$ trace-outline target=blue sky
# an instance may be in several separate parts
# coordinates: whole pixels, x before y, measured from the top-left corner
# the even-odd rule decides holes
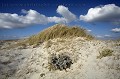
[[[57,1],[49,0],[51,1],[45,0],[23,0],[25,1],[19,0],[0,0],[0,40],[8,39],[12,39],[28,37],[34,34],[36,34],[40,32],[40,31],[57,23],[63,23],[71,26],[73,25],[77,25],[82,27],[86,29],[92,34],[98,38],[120,38],[120,0],[73,0],[55,0]]]

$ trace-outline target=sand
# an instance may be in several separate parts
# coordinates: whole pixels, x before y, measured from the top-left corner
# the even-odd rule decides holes
[[[85,38],[75,37],[77,38],[69,39],[55,39],[48,41],[50,42],[45,42],[34,48],[31,46],[28,47],[24,49],[25,48],[19,49],[18,47],[9,49],[1,49],[0,52],[0,79],[120,79],[120,40],[119,42],[115,41],[111,41],[93,40],[89,41],[84,39]],[[73,63],[70,68],[68,68],[65,70],[49,70],[49,66],[48,63],[50,55],[53,54],[53,53],[58,55],[59,54],[63,53],[71,58]],[[100,58],[97,58],[98,55],[99,57],[99,52],[100,52],[105,49],[109,49],[114,51],[112,53],[113,55],[112,56],[108,56]],[[5,47],[4,45],[3,43],[3,47]]]

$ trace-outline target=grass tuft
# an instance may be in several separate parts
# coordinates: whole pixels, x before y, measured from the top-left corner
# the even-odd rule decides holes
[[[112,56],[113,54],[112,55],[113,50],[107,49],[103,49],[105,50],[101,50],[103,51],[99,53],[100,55],[96,57],[100,59],[107,56]]]

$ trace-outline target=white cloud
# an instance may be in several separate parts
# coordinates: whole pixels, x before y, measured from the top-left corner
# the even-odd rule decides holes
[[[64,6],[60,5],[59,7],[58,5],[57,12],[58,13],[63,16],[66,20],[68,22],[70,22],[76,20],[76,16],[68,10],[68,8]]]
[[[103,35],[106,37],[112,37],[109,35]]]
[[[43,24],[47,23],[47,17],[41,14],[34,10],[31,10],[27,11],[27,12],[25,16],[16,14],[4,13],[0,13],[0,28],[10,28],[19,27],[23,27],[33,24]]]
[[[88,22],[108,22],[117,23],[117,25],[120,21],[120,7],[115,5],[116,4],[107,4],[109,5],[100,6],[93,8],[91,8],[89,9],[87,14],[85,15],[80,15],[80,20],[82,20]]]
[[[16,14],[2,13],[0,13],[0,28],[11,28],[12,25],[12,27],[19,26],[23,26],[22,21],[21,23],[20,18],[23,16],[19,16]]]
[[[110,31],[116,32],[120,32],[120,28],[115,28]]]
[[[38,11],[33,10],[29,10],[27,13],[27,15],[22,18],[23,23],[28,24],[46,24],[48,21],[46,16],[37,12]]]
[[[48,17],[42,14],[41,14],[38,12],[34,10],[31,10],[31,9],[28,11],[27,11],[23,9],[22,8],[22,13],[26,14],[24,15],[19,15],[15,13],[14,14],[8,13],[0,13],[0,28],[12,28],[25,27],[30,25],[39,24],[45,24],[53,22],[56,23],[68,23],[72,21],[76,20],[76,16],[68,10],[68,8],[64,6],[60,5],[59,7],[58,5],[57,12],[58,13],[61,15],[62,15],[62,17],[52,16],[53,17]]]
[[[87,29],[89,30],[86,31],[91,32],[92,30]]]
[[[109,38],[112,36],[107,34],[105,35],[96,35],[97,38],[107,38],[105,37]]]
[[[100,35],[95,36],[98,38],[102,38],[102,36]]]
[[[67,22],[65,18],[61,17],[57,17],[56,16],[52,17],[48,17],[48,22],[52,22],[59,23],[66,23]]]

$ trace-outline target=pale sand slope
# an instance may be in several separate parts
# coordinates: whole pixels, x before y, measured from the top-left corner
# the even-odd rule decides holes
[[[0,79],[5,79],[5,77],[6,75],[8,79],[120,79],[120,47],[120,42],[108,41],[102,41],[98,40],[86,41],[84,39],[80,38],[76,38],[72,39],[63,39],[65,40],[59,39],[55,39],[48,42],[45,42],[39,46],[35,48],[20,49],[0,50]],[[58,54],[63,53],[71,57],[73,63],[70,68],[69,70],[69,68],[65,71],[66,70],[59,71],[61,70],[49,71],[48,66],[48,62],[50,54],[51,54],[54,53]],[[99,57],[99,52],[107,48],[113,50],[113,54],[114,55],[101,58],[102,59],[97,58],[98,55]],[[7,64],[2,62],[8,62]],[[119,44],[119,45],[115,45],[118,44]]]

